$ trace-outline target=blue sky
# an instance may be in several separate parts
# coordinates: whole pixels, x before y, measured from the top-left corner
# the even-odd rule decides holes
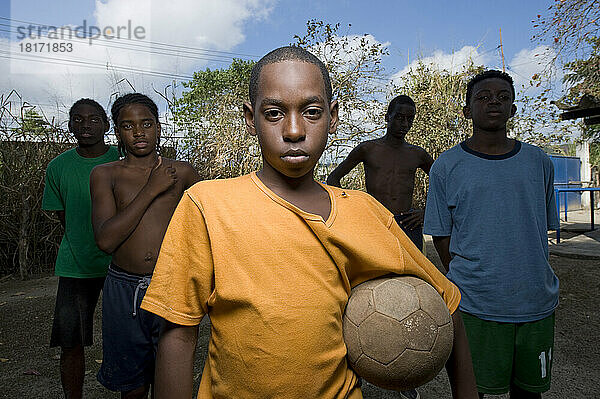
[[[102,0],[58,0],[50,1],[0,0],[0,17],[13,19],[13,29],[22,24],[14,19],[56,26],[81,25],[83,20],[101,27],[131,20],[145,27],[151,41],[239,54],[262,55],[274,48],[292,42],[294,34],[304,34],[308,19],[322,20],[329,23],[340,23],[339,35],[356,35],[369,34],[380,43],[386,43],[390,55],[384,59],[386,74],[390,77],[405,68],[419,57],[446,63],[453,52],[463,57],[476,51],[476,62],[501,69],[499,28],[501,28],[505,57],[510,73],[524,83],[539,67],[534,56],[540,43],[530,40],[534,33],[532,21],[537,14],[544,14],[552,1],[531,0],[479,1],[456,0],[452,1],[372,1],[210,0]],[[40,104],[69,103],[82,96],[105,98],[104,104],[108,104],[110,94],[123,89],[124,78],[139,91],[147,92],[155,88],[163,88],[173,82],[173,77],[152,76],[140,71],[159,71],[180,76],[189,76],[197,69],[226,67],[231,58],[224,58],[225,62],[205,61],[205,54],[221,54],[198,52],[201,56],[194,59],[120,50],[96,44],[92,46],[81,44],[72,54],[23,54],[16,41],[7,42],[6,32],[0,32],[4,50],[11,45],[13,59],[0,58],[0,91],[17,89],[22,96]],[[127,66],[139,71],[106,71],[101,68],[108,63]],[[76,65],[71,61],[58,65],[53,59],[72,56],[80,63]],[[81,63],[95,63],[96,67],[81,67]]]
[[[391,73],[406,66],[409,54],[411,59],[421,56],[429,56],[436,50],[450,52],[468,45],[481,45],[484,51],[496,48],[500,43],[499,29],[502,28],[502,37],[506,59],[510,59],[524,48],[532,48],[536,46],[530,39],[534,34],[531,21],[548,7],[551,2],[538,0],[476,1],[457,0],[453,1],[435,1],[431,0],[413,1],[310,1],[284,1],[277,4],[268,20],[260,23],[248,22],[247,41],[239,46],[239,50],[261,54],[276,46],[290,42],[294,34],[304,32],[306,20],[313,18],[332,23],[340,22],[342,33],[359,34],[369,33],[382,42],[390,42],[389,50],[390,56],[386,63]],[[499,52],[495,50],[496,66],[502,66]]]

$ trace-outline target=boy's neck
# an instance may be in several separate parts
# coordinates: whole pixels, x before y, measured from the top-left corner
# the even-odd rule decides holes
[[[89,146],[84,146],[78,145],[76,148],[77,153],[82,157],[87,158],[95,158],[103,155],[109,150],[109,146],[103,142],[102,142]]]
[[[321,216],[324,221],[329,219],[333,205],[326,190],[314,180],[313,175],[314,170],[299,178],[290,178],[268,168],[263,168],[255,174],[260,181],[279,197],[295,206],[305,212]],[[272,176],[275,172],[280,176]]]
[[[474,127],[472,136],[465,141],[468,147],[480,153],[491,155],[500,155],[508,153],[514,148],[515,142],[513,139],[509,139],[505,128],[495,131],[485,131]]]
[[[156,167],[158,160],[158,153],[153,152],[145,156],[140,157],[130,154],[132,153],[127,153],[124,159],[124,162],[126,166],[130,167],[146,169]]]
[[[299,178],[292,178],[284,175],[269,168],[262,167],[256,174],[264,185],[277,194],[283,197],[287,194],[296,194],[304,192],[309,192],[317,187],[321,188],[316,182],[313,177],[313,171]]]
[[[406,144],[405,136],[395,136],[387,132],[385,136],[383,137],[385,142],[390,145],[398,147],[403,145]]]

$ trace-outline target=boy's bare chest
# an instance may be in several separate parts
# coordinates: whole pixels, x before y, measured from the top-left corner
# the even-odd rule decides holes
[[[147,183],[150,171],[136,170],[124,170],[114,182],[113,191],[118,212],[122,210],[132,203],[140,193]],[[147,212],[161,212],[168,209],[174,209],[182,195],[184,185],[180,182],[177,183],[161,194],[154,198],[154,199],[148,208]]]
[[[414,174],[417,168],[421,166],[421,158],[416,150],[411,148],[393,148],[388,146],[378,145],[371,148],[366,157],[366,162],[364,162],[365,169],[367,173],[375,174],[410,175]]]

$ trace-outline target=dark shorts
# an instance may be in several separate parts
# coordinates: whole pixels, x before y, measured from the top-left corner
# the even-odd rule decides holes
[[[152,383],[154,376],[155,360],[161,322],[161,318],[140,308],[141,303],[150,282],[150,276],[143,276],[133,275],[117,269],[111,264],[104,286],[102,305],[103,324],[102,328],[103,338],[103,361],[97,376],[98,381],[107,388],[113,391],[127,392]]]
[[[423,252],[423,230],[422,226],[414,229],[409,229],[403,226],[400,222],[409,215],[394,215],[394,219],[404,232],[420,251]]]
[[[58,346],[68,348],[81,345],[88,346],[93,345],[93,323],[95,307],[98,301],[99,295],[104,283],[104,277],[96,278],[74,278],[61,276],[59,279],[50,345],[52,348]]]
[[[470,347],[478,391],[482,393],[497,395],[508,392],[513,384],[526,391],[538,393],[547,391],[550,387],[553,352],[554,330],[555,318],[554,314],[537,321],[521,323],[502,323],[483,320],[475,316],[461,312]]]

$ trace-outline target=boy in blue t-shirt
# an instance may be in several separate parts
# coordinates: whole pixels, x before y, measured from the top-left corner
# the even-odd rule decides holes
[[[510,391],[511,398],[541,398],[541,393],[549,390],[554,334],[554,310],[558,303],[558,280],[548,263],[548,243],[547,230],[558,228],[558,219],[553,192],[553,167],[549,157],[538,148],[507,137],[506,124],[516,111],[514,103],[515,94],[512,78],[504,72],[490,70],[477,75],[468,83],[464,116],[473,121],[473,135],[462,143],[441,154],[432,167],[425,216],[425,233],[432,235],[436,249],[447,272],[447,277],[459,287],[462,297],[460,307],[469,341],[480,399],[486,394],[500,394]]]
[[[95,243],[91,220],[90,173],[95,166],[104,163],[118,160],[118,150],[105,143],[104,136],[109,127],[107,115],[101,105],[90,99],[80,99],[70,108],[68,127],[77,140],[77,147],[60,154],[49,163],[46,172],[42,209],[56,212],[64,231],[56,261],[55,272],[59,279],[50,346],[61,346],[60,371],[62,387],[66,398],[81,398],[85,368],[84,346],[93,345],[93,322],[94,312],[111,257],[100,250]]]

